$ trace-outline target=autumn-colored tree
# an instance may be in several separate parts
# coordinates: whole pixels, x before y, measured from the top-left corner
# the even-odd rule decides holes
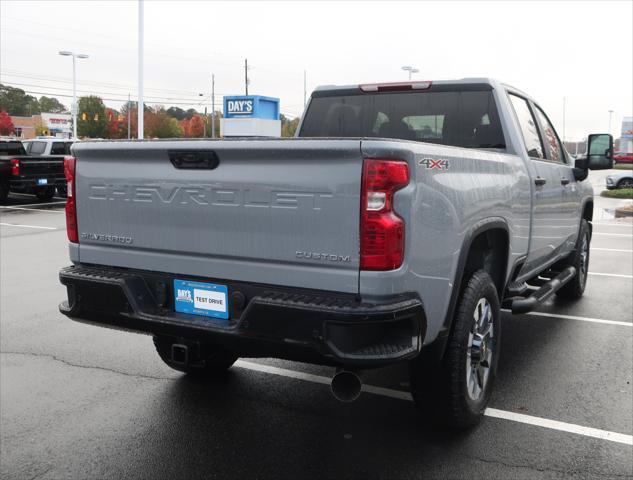
[[[146,136],[150,138],[175,138],[183,136],[183,131],[176,119],[168,115],[163,107],[158,107],[152,112],[144,114],[144,128]]]
[[[195,114],[189,121],[189,132],[188,137],[193,138],[200,138],[204,136],[205,130],[205,126],[203,118],[201,115]]]
[[[0,135],[9,135],[13,134],[15,130],[14,125],[10,117],[6,111],[0,111]]]
[[[41,119],[40,119],[35,122],[34,127],[36,137],[37,136],[47,136],[51,133],[50,132],[48,128],[43,122]]]
[[[295,133],[299,123],[299,118],[297,117],[292,120],[282,114],[280,115],[281,125],[281,137],[293,137]]]
[[[190,120],[186,118],[184,118],[178,122],[181,129],[183,133],[183,137],[188,138],[190,138]]]
[[[112,109],[106,107],[106,116],[107,120],[106,131],[106,138],[112,139],[127,138],[127,124],[124,125],[123,116],[120,116],[119,113]]]
[[[101,98],[97,96],[80,97],[78,104],[79,110],[77,122],[78,137],[101,138],[105,138],[107,131],[107,124],[106,109]]]

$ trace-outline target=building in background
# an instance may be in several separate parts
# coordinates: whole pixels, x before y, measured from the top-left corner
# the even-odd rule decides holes
[[[279,113],[279,98],[252,95],[250,96],[225,96],[223,100],[223,117],[221,120],[221,136],[226,137],[263,137],[272,136],[277,137],[281,136],[281,122]]]
[[[633,117],[624,117],[622,123],[620,141],[617,150],[621,152],[628,153],[633,152]]]
[[[43,113],[40,115],[34,115],[29,117],[19,116],[10,116],[15,128],[15,136],[23,140],[34,138],[39,135],[53,136],[60,138],[72,138],[72,118],[70,114],[56,113]]]
[[[36,124],[39,120],[39,116],[35,116],[10,116],[11,120],[14,126],[14,133],[15,137],[22,139],[28,139],[36,137]]]

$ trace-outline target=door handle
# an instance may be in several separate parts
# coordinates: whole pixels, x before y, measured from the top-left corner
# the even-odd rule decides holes
[[[539,177],[537,177],[534,181],[535,185],[537,186],[541,186],[546,184],[546,179]]]
[[[562,178],[561,179],[561,184],[563,185],[567,185],[571,182],[570,181],[568,178],[564,177]]]

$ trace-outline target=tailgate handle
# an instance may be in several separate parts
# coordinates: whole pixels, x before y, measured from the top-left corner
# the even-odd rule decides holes
[[[172,150],[168,152],[169,159],[176,169],[215,169],[219,164],[219,159],[215,151],[209,150]]]

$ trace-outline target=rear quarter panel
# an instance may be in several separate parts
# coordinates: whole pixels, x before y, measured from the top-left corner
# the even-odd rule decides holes
[[[459,148],[413,142],[364,140],[361,145],[364,158],[405,159],[409,166],[411,179],[410,184],[395,194],[395,209],[406,222],[405,260],[401,268],[388,272],[360,271],[360,294],[366,297],[379,297],[400,292],[418,292],[424,304],[428,325],[425,344],[432,342],[441,330],[446,317],[460,256],[465,240],[476,225],[483,221],[496,219],[506,223],[509,234],[509,267],[528,250],[530,224],[530,179],[522,159],[517,155],[481,150]],[[426,159],[445,160],[446,168],[429,168]]]

